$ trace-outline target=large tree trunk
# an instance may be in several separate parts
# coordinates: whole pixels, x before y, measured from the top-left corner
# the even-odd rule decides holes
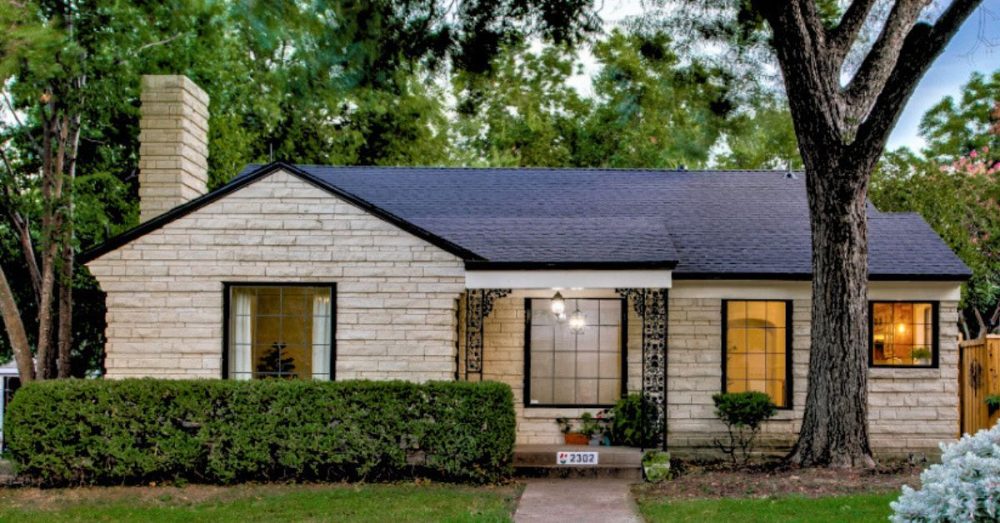
[[[9,340],[12,347],[20,378],[24,382],[32,381],[35,375],[30,347],[20,313],[4,271],[0,267],[0,311]]]
[[[811,215],[813,259],[811,343],[807,398],[800,437],[789,458],[794,462],[804,466],[828,465],[838,467],[875,466],[869,445],[867,418],[867,280],[868,258],[866,196],[871,161],[839,162],[829,158],[825,160],[812,159],[813,169],[807,168],[806,179]]]

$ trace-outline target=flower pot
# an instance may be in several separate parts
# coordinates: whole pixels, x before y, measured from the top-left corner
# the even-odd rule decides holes
[[[571,433],[564,433],[564,440],[565,444],[570,445],[586,445],[589,443],[589,439],[587,435],[580,433]]]

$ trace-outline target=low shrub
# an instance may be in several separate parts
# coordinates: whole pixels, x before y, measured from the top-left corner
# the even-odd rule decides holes
[[[760,392],[741,392],[739,393],[721,393],[713,395],[713,400],[716,407],[716,414],[726,426],[728,434],[728,441],[715,440],[717,447],[724,453],[728,455],[734,465],[740,464],[745,465],[749,462],[755,440],[762,423],[776,414],[777,409],[767,394]]]
[[[658,439],[660,431],[657,408],[651,399],[638,393],[633,393],[619,400],[608,412],[609,419],[607,433],[611,444],[636,447],[659,447],[661,443]]]
[[[893,513],[891,520],[895,522],[980,521],[1000,521],[1000,423],[991,429],[981,430],[974,435],[965,435],[957,443],[941,444],[942,454],[941,463],[933,465],[921,474],[921,488],[916,490],[908,486],[902,486],[902,494],[898,500],[890,503]]]
[[[42,485],[83,484],[132,484],[153,481],[186,481],[228,484],[241,481],[296,480],[377,480],[423,477],[447,481],[496,482],[511,474],[516,424],[510,387],[497,383],[318,382],[289,380],[238,381],[133,379],[129,380],[62,380],[25,384],[10,404],[5,423],[7,446],[19,474]]]

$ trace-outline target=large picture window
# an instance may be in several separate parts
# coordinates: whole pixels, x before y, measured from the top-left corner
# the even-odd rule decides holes
[[[332,379],[332,356],[334,291],[333,286],[285,285],[227,285],[228,328],[227,333],[227,376],[239,380],[266,378],[296,378],[326,380]]]
[[[625,357],[625,331],[624,308],[621,299],[565,299],[565,309],[567,313],[578,311],[584,316],[584,327],[575,329],[571,327],[572,322],[551,312],[551,299],[527,299],[526,368],[525,398],[527,406],[606,406],[614,404],[622,396],[625,385],[624,371]]]
[[[937,360],[936,325],[937,321],[935,304],[930,302],[872,302],[870,310],[871,340],[871,351],[870,358],[871,366],[910,367],[935,367]]]
[[[723,301],[724,322],[723,335],[724,358],[723,367],[723,384],[725,392],[737,392],[754,391],[767,393],[778,408],[791,408],[791,303],[784,301]]]

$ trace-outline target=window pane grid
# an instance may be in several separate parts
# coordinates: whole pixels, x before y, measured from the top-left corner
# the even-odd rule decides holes
[[[230,350],[228,375],[235,379],[284,378],[303,378],[330,379],[329,361],[332,348],[331,310],[332,290],[328,287],[298,286],[276,287],[235,286],[230,289]]]
[[[754,391],[767,393],[778,407],[787,406],[787,313],[787,303],[782,301],[727,301],[726,306],[726,378],[725,391],[730,392]]]
[[[566,299],[567,315],[578,309],[586,317],[586,326],[582,332],[575,333],[570,330],[566,321],[557,319],[551,313],[551,299],[530,299],[531,309],[529,340],[530,375],[528,382],[530,398],[529,403],[533,405],[595,405],[612,404],[621,396],[622,378],[621,374],[622,352],[621,300],[616,299]]]
[[[934,345],[933,304],[928,302],[874,302],[872,306],[871,320],[872,324],[871,355],[873,366],[920,366],[929,367],[933,365]]]

